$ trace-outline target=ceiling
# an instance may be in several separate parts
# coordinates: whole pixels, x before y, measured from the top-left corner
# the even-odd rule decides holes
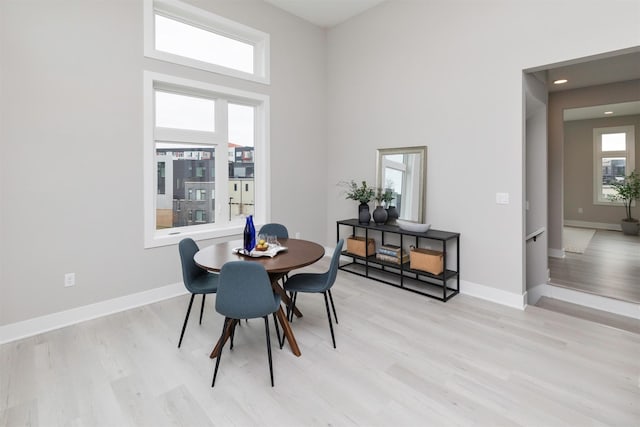
[[[385,0],[264,0],[277,7],[323,28],[328,28],[341,23],[371,8]]]
[[[640,79],[640,50],[634,48],[630,51],[609,56],[592,59],[587,58],[583,60],[551,66],[540,72],[544,73],[547,86],[549,92],[556,92],[586,87]],[[607,117],[640,114],[640,92],[636,97],[638,101],[570,109],[564,111],[564,121],[581,120]],[[558,85],[552,83],[558,79],[568,79],[567,83]],[[605,115],[604,111],[612,111],[613,115]]]
[[[569,109],[565,109],[563,115],[564,121],[582,120],[598,118],[614,117],[640,114],[640,101],[633,101],[635,102],[630,102],[611,104]],[[610,112],[613,114],[605,114],[605,112]]]
[[[547,82],[547,88],[549,92],[555,92],[625,81],[640,79],[640,48],[636,47],[626,51],[559,63],[526,71],[539,75],[542,80]],[[381,3],[386,0],[263,0],[277,7],[323,28],[329,28],[339,24]],[[621,115],[640,114],[640,102],[631,102],[622,104],[614,104],[568,110],[565,114],[565,120],[579,120],[602,117],[605,111],[613,111],[615,115]],[[560,85],[552,84],[557,79],[568,79],[567,83]]]
[[[586,58],[582,60],[550,66],[546,70],[546,79],[549,92],[553,92],[631,80],[640,79],[640,50],[634,49],[632,51],[611,56],[593,59]],[[554,85],[552,82],[558,79],[568,79],[567,83],[560,85]]]

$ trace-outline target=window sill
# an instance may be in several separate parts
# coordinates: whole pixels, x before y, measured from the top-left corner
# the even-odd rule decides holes
[[[220,239],[227,238],[227,240],[232,240],[229,238],[241,236],[244,229],[244,224],[234,224],[229,226],[203,230],[193,230],[175,231],[171,234],[159,235],[155,235],[145,241],[145,249],[176,245],[183,239],[189,237],[197,241],[211,239]]]

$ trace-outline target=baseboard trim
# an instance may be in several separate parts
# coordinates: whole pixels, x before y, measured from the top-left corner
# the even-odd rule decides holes
[[[528,289],[526,293],[525,301],[527,305],[534,305],[538,302],[541,297],[546,296],[547,288],[546,290],[547,283],[543,283]]]
[[[566,257],[564,249],[560,249],[548,248],[548,256],[556,258],[560,258],[561,259]]]
[[[181,282],[157,288],[96,303],[22,321],[6,325],[0,327],[0,344],[18,340],[78,323],[160,301],[182,295],[187,293],[186,289]]]
[[[526,304],[526,294],[521,295],[512,293],[488,286],[461,280],[460,283],[460,293],[496,303],[518,309],[523,310]]]
[[[528,290],[528,305],[533,305],[543,296],[556,299],[615,314],[640,320],[640,304],[623,301],[592,294],[578,291],[551,284],[540,284]]]
[[[584,221],[574,220],[564,220],[564,226],[571,226],[585,228],[598,229],[616,231],[621,231],[621,224],[616,224],[604,223]]]
[[[6,325],[0,327],[0,344],[6,343],[29,337],[89,320],[120,312],[182,295],[187,293],[185,286],[181,282],[141,292],[67,310]],[[335,248],[325,247],[325,256],[331,257]]]

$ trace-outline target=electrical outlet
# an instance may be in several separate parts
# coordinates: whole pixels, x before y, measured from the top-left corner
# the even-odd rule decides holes
[[[295,234],[295,238],[297,239],[301,239],[300,238],[301,233],[300,232],[296,232]]]
[[[68,287],[76,285],[75,284],[75,273],[66,273],[64,276],[64,287]]]
[[[583,214],[583,208],[581,207],[579,208],[578,209],[578,214]]]

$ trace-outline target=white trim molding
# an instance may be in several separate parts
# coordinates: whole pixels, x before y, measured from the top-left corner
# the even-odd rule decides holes
[[[620,224],[612,224],[606,223],[594,222],[575,220],[564,220],[564,226],[572,226],[576,227],[596,229],[616,231],[621,231],[621,227]]]
[[[540,284],[528,290],[528,305],[533,305],[543,296],[607,312],[640,320],[640,304],[633,303],[574,290],[551,284]]]
[[[462,280],[460,280],[460,293],[493,302],[503,305],[518,309],[523,310],[526,304],[526,294],[516,294],[488,286]]]
[[[561,259],[566,257],[564,249],[548,248],[548,256],[556,258],[560,258]]]
[[[75,308],[6,325],[0,327],[0,344],[14,341],[100,317],[116,313],[149,304],[186,294],[187,291],[183,283],[176,283],[145,291]]]
[[[180,282],[145,291],[108,300],[22,321],[6,325],[0,327],[0,344],[7,343],[65,327],[142,306],[187,294],[188,293],[183,283]],[[325,257],[331,257],[335,248],[325,247]]]

